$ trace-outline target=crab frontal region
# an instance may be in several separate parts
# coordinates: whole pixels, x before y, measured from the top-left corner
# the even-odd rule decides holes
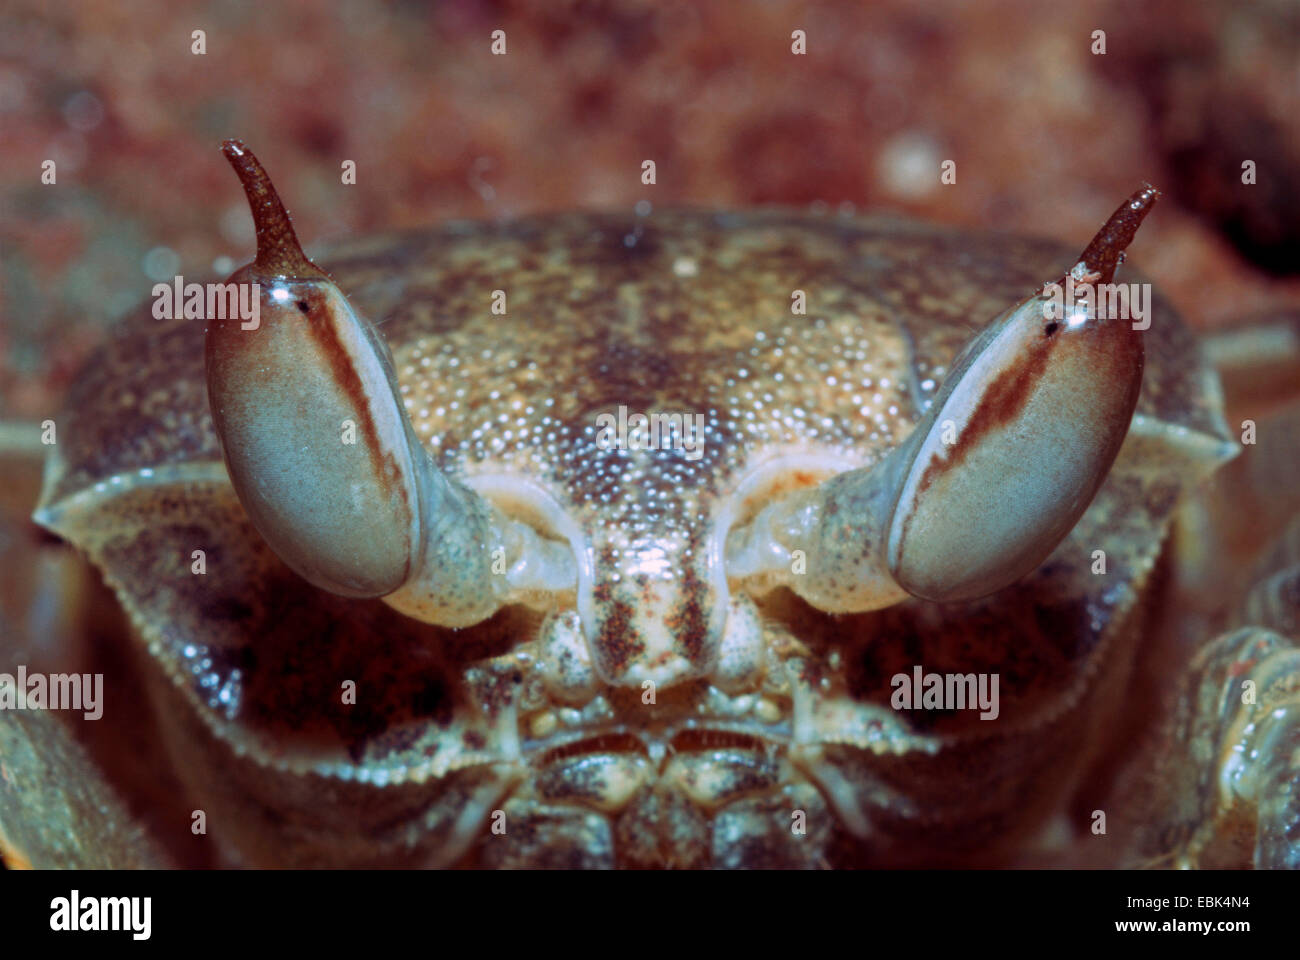
[[[671,444],[647,450],[638,444],[606,445],[584,430],[577,438],[571,481],[580,494],[571,510],[581,531],[574,552],[585,559],[577,585],[576,610],[595,671],[603,682],[618,686],[667,686],[708,675],[717,664],[728,623],[729,595],[720,544],[724,535],[710,490],[726,448],[726,427],[715,422],[699,457]]]
[[[677,543],[673,538],[635,542],[609,536],[595,547],[594,581],[582,617],[598,672],[606,682],[633,686],[648,681],[661,685],[707,672],[716,658],[727,605],[725,582],[720,585],[702,545]]]
[[[717,563],[683,550],[679,566],[669,565],[674,558],[670,546],[657,544],[638,550],[605,548],[603,565],[597,561],[595,583],[591,593],[590,612],[582,622],[591,624],[586,640],[598,675],[607,683],[624,686],[663,687],[704,676],[727,689],[746,680],[762,657],[762,631],[751,602],[744,596],[729,596],[725,580],[717,576]]]

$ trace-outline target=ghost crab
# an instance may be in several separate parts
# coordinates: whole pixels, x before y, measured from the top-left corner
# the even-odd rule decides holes
[[[883,221],[785,214],[563,215],[358,241],[331,253],[328,275],[305,257],[270,181],[248,149],[225,145],[257,224],[258,256],[229,282],[259,284],[260,321],[133,318],[74,390],[35,519],[84,551],[116,592],[140,640],[130,647],[170,760],[227,864],[263,865],[714,866],[1296,862],[1294,643],[1261,627],[1227,635],[1191,658],[1186,643],[1156,642],[1162,543],[1180,498],[1234,453],[1213,374],[1166,302],[1156,297],[1150,330],[1084,312],[1053,320],[1043,310],[1043,280],[1067,274],[1109,282],[1157,193],[1146,186],[1124,202],[1078,258],[1050,244]],[[618,411],[705,416],[703,453],[598,442],[597,418]],[[894,702],[898,675],[997,676],[997,714]],[[0,826],[39,863],[41,798],[6,799]],[[1144,677],[1167,675],[1155,703],[1134,696]],[[1253,704],[1234,701],[1241,676],[1259,681]]]

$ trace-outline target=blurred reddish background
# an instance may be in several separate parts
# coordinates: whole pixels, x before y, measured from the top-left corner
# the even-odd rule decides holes
[[[1134,256],[1201,328],[1268,311],[1298,309],[1300,5],[1293,2],[879,2],[538,2],[204,4],[188,9],[120,0],[59,5],[9,0],[0,21],[0,419],[39,419],[53,414],[69,379],[112,321],[147,296],[154,279],[226,271],[252,254],[252,227],[239,188],[216,147],[225,136],[245,138],[266,163],[309,245],[363,231],[570,207],[629,208],[638,201],[725,207],[766,203],[897,210],[944,222],[1038,233],[1082,245],[1122,198],[1146,178],[1170,193],[1135,245]],[[657,161],[657,185],[639,182],[643,159]],[[507,55],[490,54],[491,32],[506,31]],[[343,160],[357,162],[356,186],[339,182]],[[1257,163],[1257,185],[1241,185],[1241,162]],[[957,184],[940,185],[939,165],[957,163]],[[791,54],[791,32],[807,34],[807,55]],[[41,164],[57,163],[57,185],[41,185]],[[191,53],[194,30],[205,31],[206,55]],[[1106,54],[1093,54],[1096,30],[1105,31]]]

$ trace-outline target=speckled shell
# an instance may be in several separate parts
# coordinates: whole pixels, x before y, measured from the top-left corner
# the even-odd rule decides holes
[[[1038,571],[996,596],[965,605],[907,602],[876,613],[831,617],[780,591],[759,599],[772,667],[757,690],[788,710],[770,729],[778,741],[797,685],[814,697],[820,790],[792,770],[781,752],[722,745],[706,771],[718,782],[704,807],[683,802],[704,768],[679,771],[680,791],[648,788],[617,816],[582,797],[583,782],[600,795],[602,771],[573,776],[506,760],[500,728],[541,698],[531,672],[541,613],[516,606],[459,632],[414,622],[378,601],[345,600],[316,590],[284,567],[250,526],[226,478],[204,391],[202,322],[131,316],[74,388],[41,500],[42,517],[101,567],[142,636],[172,753],[242,862],[563,864],[810,865],[831,862],[925,862],[924,851],[994,850],[1061,794],[1103,732],[1127,673],[1146,583],[1176,498],[1228,452],[1217,384],[1171,307],[1157,295],[1146,340],[1147,368],[1134,426],[1112,474],[1077,528]],[[766,212],[739,215],[655,211],[651,217],[570,214],[497,225],[465,224],[353,242],[314,257],[389,342],[414,430],[454,478],[503,473],[531,479],[585,529],[609,587],[603,605],[635,604],[637,567],[652,543],[689,571],[705,533],[735,496],[753,470],[783,455],[816,453],[850,466],[870,465],[906,437],[960,347],[991,318],[1072,266],[1077,248],[893,221]],[[702,458],[620,459],[593,446],[594,418],[619,409],[705,414],[710,438]],[[1001,674],[1001,722],[984,725],[970,715],[889,709],[890,676],[921,662],[930,670]],[[708,684],[692,680],[659,699],[686,714],[710,715]],[[605,696],[603,721],[635,727],[645,716],[635,690]],[[489,840],[483,820],[501,802],[517,829]],[[809,836],[791,839],[790,808],[809,811]],[[340,704],[342,681],[357,682],[358,704]],[[807,292],[807,316],[791,314],[792,291]],[[491,313],[493,290],[507,292],[507,315]],[[1094,550],[1106,551],[1107,574],[1091,573]],[[191,552],[202,549],[208,572],[192,575]]]

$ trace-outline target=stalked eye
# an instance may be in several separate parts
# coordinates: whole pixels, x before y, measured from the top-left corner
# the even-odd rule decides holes
[[[422,553],[419,468],[388,356],[368,322],[356,315],[330,279],[301,253],[288,216],[252,152],[230,141],[223,149],[244,184],[257,226],[258,259],[229,277],[228,283],[258,284],[258,314],[252,319],[209,320],[205,356],[211,410],[234,488],[252,521],[275,552],[300,575],[320,587],[347,596],[375,596],[389,593],[407,581]]]
[[[932,404],[905,442],[873,467],[842,472],[815,488],[786,494],[727,537],[728,572],[735,577],[761,577],[788,586],[813,605],[828,611],[866,611],[893,604],[909,594],[934,601],[968,600],[997,591],[1035,569],[1073,528],[1105,479],[1125,439],[1140,391],[1144,359],[1142,336],[1129,319],[1102,315],[1085,300],[1058,314],[1049,308],[1045,291],[998,315],[962,352]],[[1135,231],[1160,194],[1149,185],[1126,200],[1092,240],[1070,272],[1072,281],[1091,285],[1109,283]],[[794,559],[804,558],[805,575],[789,574]]]
[[[1097,316],[1077,304],[1068,316],[1053,316],[1044,297],[1035,296],[998,318],[964,353],[916,433],[888,530],[887,561],[894,580],[908,592],[932,600],[964,600],[992,593],[1035,568],[1074,526],[1104,480],[1126,436],[1140,390],[1144,358],[1142,337],[1127,318]],[[1159,194],[1148,187],[1126,200],[1083,254],[1074,273],[1093,283],[1109,283],[1122,251]]]
[[[222,148],[245,188],[257,228],[257,259],[228,278],[228,284],[257,284],[256,316],[208,320],[205,354],[210,407],[232,485],[247,515],[272,550],[299,575],[326,591],[353,597],[383,596],[387,604],[421,621],[458,628],[482,621],[508,602],[533,601],[542,593],[572,589],[578,570],[569,544],[551,540],[493,506],[473,490],[442,474],[417,438],[401,402],[390,353],[372,325],[355,311],[328,276],[303,256],[285,209],[257,159],[240,142],[228,140]]]

